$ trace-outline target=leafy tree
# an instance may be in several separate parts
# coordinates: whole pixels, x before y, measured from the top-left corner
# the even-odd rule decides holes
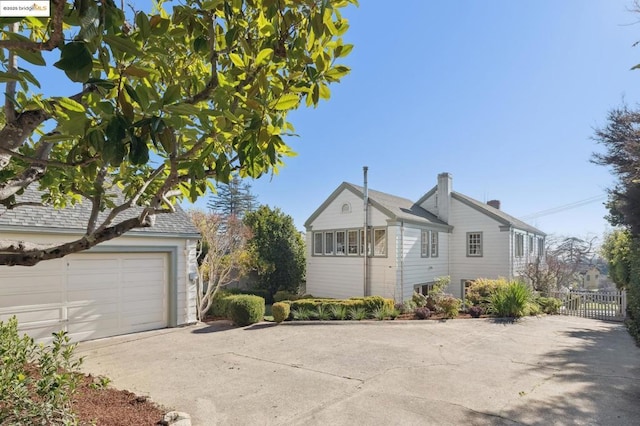
[[[127,14],[111,0],[51,1],[51,18],[3,18],[0,23],[7,28],[0,33],[0,83],[4,84],[5,105],[0,115],[0,204],[9,209],[25,207],[18,196],[32,184],[45,191],[41,202],[60,208],[84,201],[92,206],[83,237],[53,246],[0,240],[0,265],[33,265],[43,260],[62,257],[117,237],[133,228],[152,226],[156,214],[169,213],[181,199],[195,200],[217,181],[228,182],[232,173],[255,178],[277,170],[291,151],[283,139],[294,131],[287,114],[301,105],[313,106],[330,97],[329,83],[339,82],[350,70],[336,62],[353,48],[341,40],[349,25],[339,12],[355,0],[186,0],[167,11],[160,0],[151,14],[136,10]],[[32,71],[39,66],[52,75],[76,84],[77,91],[61,96],[49,96],[54,87],[42,87]]]
[[[198,318],[202,319],[211,306],[215,296],[220,289],[240,278],[248,267],[248,255],[246,243],[250,235],[249,229],[236,217],[225,218],[221,215],[194,210],[189,212],[190,217],[202,236],[201,252],[199,258],[197,299],[197,308]],[[202,251],[206,242],[206,252]]]
[[[613,188],[609,188],[609,198],[607,205],[610,213],[607,219],[613,226],[622,225],[627,226],[633,235],[640,235],[640,112],[623,105],[622,107],[611,110],[607,118],[607,125],[603,128],[596,130],[594,138],[597,143],[604,146],[604,152],[594,153],[592,161],[597,164],[610,167],[617,180]]]
[[[297,292],[305,276],[306,265],[305,260],[305,245],[300,232],[296,230],[293,219],[277,208],[273,209],[267,206],[261,206],[259,209],[246,215],[245,222],[251,230],[252,236],[248,243],[251,258],[259,277],[259,287],[268,290],[274,295],[276,291],[283,290],[293,292]]]
[[[600,250],[603,257],[608,261],[609,267],[609,276],[619,289],[627,288],[629,284],[631,275],[632,259],[631,253],[633,248],[633,242],[630,232],[627,230],[618,229],[606,235]]]
[[[254,211],[257,207],[257,197],[251,193],[251,184],[244,182],[236,175],[234,175],[231,181],[227,184],[218,185],[215,194],[212,195],[208,205],[210,209],[226,217],[237,217],[242,218],[248,212]]]

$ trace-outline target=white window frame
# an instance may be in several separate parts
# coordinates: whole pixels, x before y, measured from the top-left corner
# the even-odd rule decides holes
[[[387,228],[373,228],[372,233],[372,240],[373,256],[387,256]],[[383,233],[382,242],[380,246],[381,250],[378,250],[379,244],[378,246],[378,241],[376,237],[381,231]]]
[[[333,255],[334,253],[335,242],[334,235],[335,235],[333,231],[329,231],[324,233],[324,254],[327,255]]]
[[[359,230],[352,229],[347,231],[347,255],[354,256],[358,256],[359,254],[358,247],[359,249]],[[351,236],[354,235],[355,237],[355,251],[351,252],[352,245],[352,241]]]
[[[437,231],[430,231],[430,254],[432,258],[437,258],[439,254],[439,236]]]
[[[467,257],[483,257],[483,232],[467,232],[466,241],[466,253]],[[474,240],[478,241],[472,241],[472,237]]]
[[[346,242],[347,235],[345,230],[337,230],[339,231],[335,231],[335,242],[336,240],[335,249],[335,254],[341,256],[346,255],[347,247],[347,240]],[[339,237],[337,237],[341,234],[342,236],[342,242],[339,241]]]
[[[323,255],[324,251],[324,236],[323,232],[314,232],[313,235],[313,254],[316,255]],[[320,246],[318,251],[318,241],[320,242]]]
[[[514,253],[515,257],[520,258],[524,256],[524,234],[519,233],[515,233],[514,236]]]
[[[430,257],[429,256],[429,247],[430,243],[429,232],[430,231],[422,229],[424,230],[421,230],[421,240],[420,249],[421,257],[426,258]]]

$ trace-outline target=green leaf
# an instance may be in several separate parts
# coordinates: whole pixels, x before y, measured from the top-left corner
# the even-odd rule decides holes
[[[143,39],[147,39],[150,35],[151,31],[151,26],[148,18],[146,14],[142,12],[138,12],[136,15],[136,24],[139,29]]]
[[[353,44],[345,44],[347,45],[343,45],[336,47],[335,51],[336,57],[346,57],[351,52],[353,48]]]
[[[85,107],[81,104],[72,99],[65,97],[54,97],[54,99],[59,106],[69,111],[80,112],[85,112]]]
[[[244,68],[246,66],[245,65],[240,55],[239,55],[235,53],[230,53],[229,56],[231,60],[236,66],[240,68]]]
[[[146,142],[142,139],[135,135],[131,135],[131,147],[129,155],[130,160],[132,164],[136,165],[140,165],[148,163],[149,159],[149,150]]]
[[[134,42],[127,38],[110,35],[104,35],[104,40],[112,49],[122,53],[127,53],[134,56],[143,56],[143,53]]]
[[[168,105],[174,103],[180,99],[181,93],[180,86],[178,85],[172,85],[167,88],[163,96],[163,105]]]
[[[75,41],[67,44],[60,48],[61,52],[61,59],[53,65],[64,71],[68,78],[75,82],[81,82],[83,83],[87,81],[93,68],[92,57],[87,48],[84,42]]]
[[[260,65],[264,63],[268,62],[272,59],[274,52],[274,50],[270,48],[266,48],[262,50],[261,50],[256,57],[256,65]]]
[[[17,74],[10,73],[6,72],[0,72],[0,82],[17,81],[22,81],[21,77]]]
[[[294,109],[298,106],[300,99],[297,94],[289,93],[282,96],[275,101],[270,104],[270,108],[278,110],[287,110]]]
[[[45,66],[46,64],[41,51],[31,51],[20,49],[14,49],[14,53],[20,57],[30,63],[39,66]]]

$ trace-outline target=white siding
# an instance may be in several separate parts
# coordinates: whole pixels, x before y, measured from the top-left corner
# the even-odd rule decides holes
[[[438,257],[421,257],[421,228],[405,225],[402,231],[402,226],[398,226],[398,231],[396,236],[396,240],[399,248],[398,253],[400,266],[398,267],[397,278],[402,288],[402,301],[410,299],[413,293],[415,285],[432,282],[438,277],[449,275],[448,257],[449,247],[449,234],[445,232],[439,232],[439,253]],[[400,264],[400,259],[404,260]],[[400,297],[396,300],[400,301]]]
[[[312,230],[323,230],[364,227],[364,219],[363,200],[348,189],[345,189],[325,208],[319,216],[315,218],[311,224]],[[385,226],[389,218],[383,213],[373,207],[370,207],[370,216],[369,221],[371,226]],[[342,207],[346,204],[350,206],[350,212],[346,213],[342,213]]]
[[[501,231],[499,222],[457,200],[452,198],[450,222],[454,227],[451,237],[450,257],[451,283],[447,291],[457,297],[462,297],[461,286],[461,280],[465,279],[510,277],[511,273],[510,269],[512,237],[510,231]],[[482,257],[467,257],[467,232],[482,232]]]

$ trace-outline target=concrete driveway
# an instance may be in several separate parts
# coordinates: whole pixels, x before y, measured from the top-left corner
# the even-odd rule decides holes
[[[237,329],[224,322],[149,332],[82,343],[76,352],[85,358],[84,371],[109,376],[114,386],[148,396],[164,406],[189,413],[194,425],[393,425],[433,424],[504,425],[516,424],[539,425],[563,424],[640,425],[640,352],[622,325],[581,318],[552,316],[525,319],[516,323],[502,323],[489,320],[453,320],[445,321],[287,323],[276,326],[265,323]]]

